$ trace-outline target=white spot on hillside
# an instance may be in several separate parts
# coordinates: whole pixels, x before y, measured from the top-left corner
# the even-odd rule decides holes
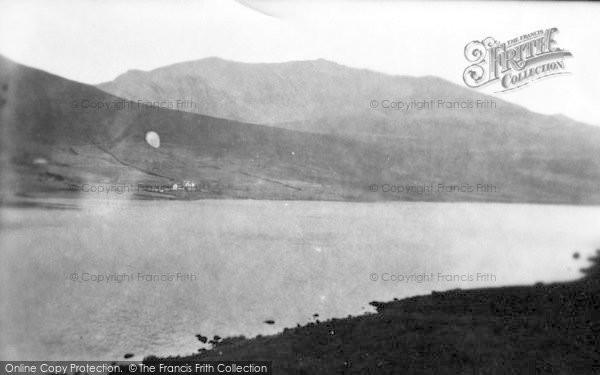
[[[155,148],[159,148],[160,146],[160,139],[159,135],[155,132],[154,131],[150,131],[146,133],[145,139],[147,143],[151,146]]]

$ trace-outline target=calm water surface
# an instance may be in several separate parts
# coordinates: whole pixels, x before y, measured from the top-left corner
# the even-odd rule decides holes
[[[130,352],[138,356],[194,353],[201,345],[193,335],[198,334],[223,336],[267,334],[310,321],[316,312],[320,320],[369,312],[368,302],[455,288],[469,288],[572,279],[578,277],[587,256],[600,246],[600,207],[590,207],[449,203],[352,203],[281,201],[226,201],[164,202],[101,199],[77,202],[77,209],[0,208],[1,284],[0,320],[1,326],[0,359],[92,359],[115,360]],[[421,275],[434,273],[433,280],[388,282],[392,275]],[[439,281],[438,275],[473,275],[474,281]],[[477,274],[493,274],[495,279],[476,280]],[[72,200],[53,200],[58,204],[74,204]],[[577,250],[583,254],[577,261],[571,255]],[[262,323],[268,319],[276,320],[274,326]],[[106,280],[92,281],[98,275]]]

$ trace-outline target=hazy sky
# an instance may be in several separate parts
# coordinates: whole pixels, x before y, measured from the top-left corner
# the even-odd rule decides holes
[[[130,69],[147,70],[174,63],[214,56],[245,62],[274,62],[323,58],[347,65],[403,75],[435,75],[463,85],[462,74],[468,64],[463,54],[467,42],[491,36],[502,42],[539,29],[557,27],[560,31],[556,38],[559,47],[570,50],[575,57],[566,60],[567,68],[572,74],[541,80],[523,89],[497,95],[503,99],[517,103],[541,113],[562,113],[575,119],[600,125],[600,113],[595,101],[600,84],[600,4],[563,2],[469,2],[321,1],[224,0],[210,1],[168,0],[93,1],[89,0],[19,1],[0,0],[0,53],[16,61],[82,82],[94,84],[109,80]],[[478,90],[490,94],[496,89],[489,87]]]

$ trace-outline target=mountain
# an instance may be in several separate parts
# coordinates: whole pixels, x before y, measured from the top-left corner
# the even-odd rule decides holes
[[[147,106],[138,106],[95,88],[17,64],[5,58],[0,58],[0,80],[6,91],[2,108],[3,162],[3,189],[19,192],[62,192],[82,183],[139,184],[169,184],[187,179],[204,184],[205,192],[192,192],[189,197],[221,197],[311,199],[343,199],[345,194],[360,194],[369,177],[376,177],[385,156],[358,142],[339,139],[332,136],[302,133]],[[145,133],[153,130],[161,137],[161,147],[156,149],[145,143]],[[104,109],[87,108],[93,103],[104,103]]]
[[[474,126],[490,132],[489,127],[497,127],[499,136],[507,132],[519,132],[527,137],[542,132],[557,131],[556,135],[569,137],[573,127],[585,126],[560,115],[550,116],[535,114],[523,108],[432,76],[416,77],[389,75],[364,69],[355,69],[322,59],[279,63],[240,63],[213,57],[195,61],[174,64],[149,71],[131,70],[113,80],[96,86],[114,95],[132,100],[171,102],[175,109],[246,122],[277,126],[312,132],[360,135],[364,136],[373,135],[400,137],[417,136],[423,126],[439,123],[453,126],[452,131],[463,131],[465,127]],[[434,101],[435,106],[421,109],[397,110],[384,108],[383,100],[410,102]],[[496,102],[495,108],[476,107],[477,100]],[[456,103],[473,102],[475,108],[458,108],[452,104]],[[176,100],[189,101],[193,105],[182,105],[177,108]],[[467,129],[473,137],[478,135],[477,129]],[[374,99],[377,103],[377,109],[370,106]],[[420,133],[431,133],[431,129],[427,128]]]
[[[384,100],[463,100],[490,99],[470,90],[435,77],[423,77],[393,76],[362,69],[355,69],[324,60],[304,61],[280,63],[241,63],[215,58],[207,58],[201,60],[176,64],[149,71],[131,70],[119,76],[114,81],[98,84],[99,88],[114,95],[133,100],[173,102],[176,108],[176,100],[188,100],[194,105],[178,106],[182,110],[241,121],[286,127],[295,126],[310,131],[370,134],[374,131],[381,134],[401,131],[402,127],[415,119],[482,118],[494,117],[499,112],[521,116],[528,112],[512,105],[498,111],[422,110],[401,111],[382,108]],[[370,107],[371,100],[378,100],[379,106],[375,109]],[[337,122],[344,122],[339,130],[330,125]],[[361,122],[368,117],[369,123]]]
[[[387,155],[386,168],[397,168],[386,183],[413,184],[443,183],[448,184],[472,183],[495,184],[513,201],[552,201],[563,192],[571,197],[566,201],[583,202],[597,190],[600,138],[599,128],[573,121],[563,116],[549,116],[537,114],[520,107],[434,77],[419,77],[393,76],[362,69],[355,69],[324,60],[269,64],[261,63],[238,63],[216,58],[175,64],[147,72],[131,71],[110,82],[97,86],[106,91],[134,100],[163,101],[189,100],[196,105],[180,109],[249,122],[254,122],[298,131],[329,134],[370,144]],[[383,100],[419,103],[433,100],[435,105],[424,109],[396,110],[382,108]],[[495,108],[459,108],[464,103],[477,105],[478,101],[484,103],[495,102]],[[377,108],[369,107],[372,100],[376,100]],[[483,199],[504,200],[497,196]]]
[[[592,204],[600,203],[600,129],[559,118],[539,115],[506,103],[499,103],[499,110],[492,114],[462,110],[401,112],[396,124],[388,121],[399,114],[354,107],[353,100],[378,93],[380,98],[386,97],[381,85],[389,86],[388,94],[412,93],[415,99],[426,90],[440,97],[461,94],[463,98],[486,98],[436,78],[393,77],[373,72],[352,69],[324,61],[277,64],[242,64],[213,59],[181,64],[147,73],[133,72],[125,74],[129,81],[146,88],[145,80],[132,77],[167,77],[150,85],[160,94],[160,85],[170,82],[171,90],[180,90],[177,97],[150,99],[161,103],[142,105],[136,100],[123,99],[92,86],[72,81],[0,58],[0,82],[3,88],[2,121],[2,190],[28,194],[71,194],[69,187],[89,183],[124,184],[169,184],[191,179],[202,186],[202,190],[188,194],[141,194],[146,197],[183,199],[220,198],[361,200],[478,201]],[[187,92],[218,93],[235,99],[222,106],[210,102],[205,108],[225,108],[243,117],[246,122],[169,109],[169,102],[188,99]],[[161,138],[160,148],[150,147],[143,138],[148,131],[155,131]],[[396,186],[401,192],[381,192],[385,184]],[[238,97],[226,90],[238,80]],[[212,67],[209,74],[193,74],[199,67]],[[189,77],[177,82],[172,74],[186,72]],[[494,186],[493,190],[469,190],[477,185]],[[250,123],[271,118],[268,126]],[[327,112],[344,101],[333,115]],[[89,108],[100,103],[104,103],[104,108]],[[301,123],[305,128],[295,130]]]

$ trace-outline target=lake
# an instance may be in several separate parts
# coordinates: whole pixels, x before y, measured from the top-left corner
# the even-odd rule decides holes
[[[316,312],[321,320],[373,311],[367,303],[455,288],[472,288],[568,280],[580,277],[579,268],[587,266],[586,258],[600,246],[600,207],[589,207],[464,203],[366,203],[228,200],[178,201],[131,201],[126,199],[98,198],[84,201],[53,199],[51,205],[75,205],[74,209],[24,208],[4,207],[0,208],[1,284],[0,320],[1,326],[0,359],[39,360],[118,360],[131,351],[138,358],[148,355],[189,354],[203,346],[193,335],[219,336],[270,334],[313,320]],[[583,256],[573,259],[576,250]]]

